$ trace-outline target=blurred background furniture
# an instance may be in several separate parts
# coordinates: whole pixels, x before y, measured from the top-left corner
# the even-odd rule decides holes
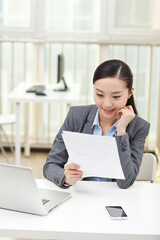
[[[0,115],[0,131],[5,140],[7,144],[7,148],[8,146],[13,154],[14,154],[14,150],[11,144],[11,143],[8,138],[7,133],[6,135],[4,128],[5,130],[4,126],[6,125],[15,124],[16,120],[16,118],[14,114],[9,114],[7,115]],[[9,163],[9,160],[7,154],[3,145],[2,138],[0,140],[0,149],[6,161]]]
[[[157,164],[157,160],[154,154],[150,153],[144,153],[143,156],[142,160],[142,164],[141,164],[139,173],[136,180],[148,181],[152,181],[150,182],[153,183],[155,179],[156,169]]]
[[[26,104],[25,115],[26,120],[25,133],[25,156],[28,157],[30,156],[29,132],[29,104],[34,103],[44,104],[45,103],[49,104],[58,103],[62,104],[62,103],[66,105],[67,113],[70,106],[76,104],[80,104],[81,102],[81,98],[80,91],[81,89],[79,84],[71,84],[70,87],[69,91],[58,91],[54,92],[53,89],[49,90],[49,87],[46,86],[46,89],[48,89],[47,94],[46,96],[36,95],[33,93],[27,93],[26,90],[34,84],[30,83],[28,83],[20,82],[13,90],[8,96],[8,100],[13,103],[15,104],[16,120],[16,129],[15,133],[16,137],[15,148],[15,162],[18,166],[21,162],[21,152],[20,131],[20,124],[21,110],[20,112],[21,107],[21,103],[25,103]]]

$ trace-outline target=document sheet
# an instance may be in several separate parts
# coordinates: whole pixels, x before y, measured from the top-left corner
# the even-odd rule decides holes
[[[125,179],[121,165],[117,146],[115,137],[94,135],[79,133],[75,132],[63,131],[62,136],[68,152],[69,158],[68,163],[74,163],[80,165],[81,169],[83,173],[83,177],[88,177],[92,176],[110,178]]]

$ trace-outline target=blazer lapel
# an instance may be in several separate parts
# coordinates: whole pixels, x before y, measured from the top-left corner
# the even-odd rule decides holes
[[[87,120],[84,127],[83,132],[83,133],[92,134],[93,134],[93,130],[92,126],[97,110],[97,106],[95,105],[93,105],[93,107],[88,115]]]
[[[92,122],[87,122],[84,127],[83,132],[83,133],[92,134],[93,133]]]

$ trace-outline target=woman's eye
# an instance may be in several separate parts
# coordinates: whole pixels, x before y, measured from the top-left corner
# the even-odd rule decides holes
[[[113,98],[117,99],[121,97],[119,96],[113,96]]]
[[[99,97],[103,97],[105,95],[99,94],[96,95]]]

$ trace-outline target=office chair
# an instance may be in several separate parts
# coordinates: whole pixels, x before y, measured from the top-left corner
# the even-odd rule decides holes
[[[4,125],[13,124],[14,124],[16,120],[15,115],[11,114],[7,114],[9,115],[0,115],[0,130],[4,137],[12,153],[14,154],[14,150],[10,143],[6,134],[3,127]],[[9,163],[9,160],[5,150],[2,144],[2,142],[0,139],[0,149],[6,161]]]
[[[139,173],[136,179],[136,180],[147,181],[151,181],[149,182],[153,183],[155,179],[156,170],[157,160],[154,154],[150,153],[145,153],[143,154],[142,163],[140,167]]]

